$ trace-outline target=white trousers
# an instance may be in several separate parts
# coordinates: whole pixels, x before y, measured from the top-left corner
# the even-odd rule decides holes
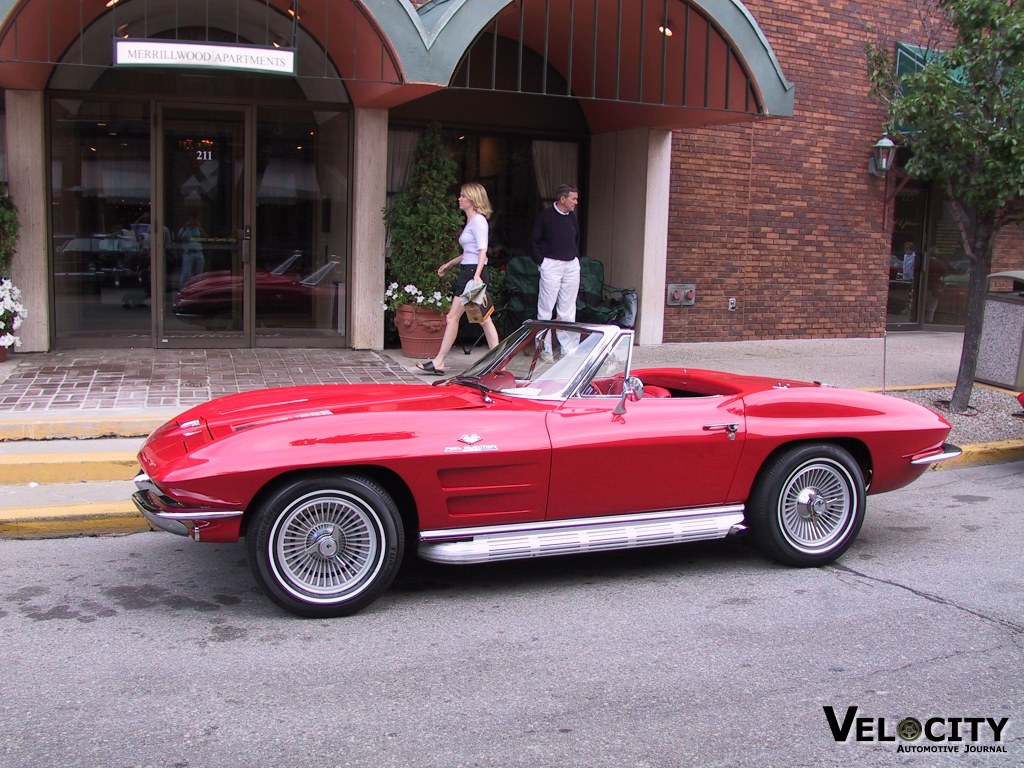
[[[573,323],[576,318],[576,303],[580,282],[580,263],[578,259],[567,261],[545,258],[539,267],[540,275],[537,314],[539,320],[551,320],[554,311],[556,319]],[[578,345],[578,335],[559,330],[558,339],[564,353],[572,351]],[[551,351],[551,336],[545,336],[545,349]]]

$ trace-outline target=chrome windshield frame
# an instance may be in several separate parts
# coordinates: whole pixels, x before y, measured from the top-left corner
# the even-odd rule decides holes
[[[566,376],[559,376],[560,386],[540,392],[536,387],[500,388],[491,391],[512,397],[535,400],[552,401],[561,401],[578,394],[583,385],[590,381],[610,353],[624,336],[629,338],[628,351],[624,366],[624,375],[628,376],[631,370],[634,330],[611,325],[549,321],[529,320],[463,373],[459,377],[477,378],[485,382],[488,375],[506,370],[506,366],[526,349],[533,349],[535,340],[545,332],[554,334],[560,331],[588,334],[588,339],[596,339],[592,347],[577,361],[575,370]],[[543,373],[535,380],[552,382],[556,379],[545,379]]]

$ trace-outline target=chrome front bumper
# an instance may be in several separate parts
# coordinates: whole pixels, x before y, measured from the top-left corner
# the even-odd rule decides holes
[[[133,480],[138,489],[132,496],[132,501],[144,518],[157,528],[174,534],[197,539],[196,524],[201,522],[240,517],[244,514],[242,510],[187,509],[183,508],[170,509],[156,500],[167,499],[144,472],[140,471]]]

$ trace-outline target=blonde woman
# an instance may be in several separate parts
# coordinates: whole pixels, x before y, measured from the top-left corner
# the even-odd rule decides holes
[[[433,375],[445,375],[444,360],[457,339],[460,320],[466,310],[460,298],[470,280],[478,280],[488,284],[487,256],[489,229],[488,220],[493,212],[485,189],[481,184],[471,182],[462,186],[457,204],[466,216],[466,224],[458,240],[462,250],[461,255],[441,265],[437,273],[443,276],[448,269],[459,263],[459,272],[454,285],[454,296],[451,308],[447,314],[444,336],[437,356],[431,360],[416,366],[420,372]],[[481,324],[489,348],[493,348],[499,343],[498,332],[491,318]]]

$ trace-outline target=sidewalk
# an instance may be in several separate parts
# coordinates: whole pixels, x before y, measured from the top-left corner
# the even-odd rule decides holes
[[[144,439],[157,426],[192,405],[223,394],[263,387],[318,383],[422,382],[414,370],[415,362],[398,352],[309,349],[210,350],[117,349],[16,354],[0,365],[0,537],[60,536],[148,530],[130,501],[137,465],[135,456]],[[634,349],[634,367],[684,366],[819,381],[843,387],[895,391],[911,387],[933,390],[953,385],[959,363],[963,335],[957,333],[915,332],[888,335],[887,339],[806,340],[665,344]],[[962,422],[970,442],[959,441],[957,420],[950,440],[966,448],[962,458],[939,467],[1024,459],[1024,420],[1012,418],[1008,411],[1019,409],[1011,393],[999,390],[983,393],[1000,405],[994,420]],[[457,374],[486,351],[478,347],[466,356],[457,345],[448,359],[448,369]]]

